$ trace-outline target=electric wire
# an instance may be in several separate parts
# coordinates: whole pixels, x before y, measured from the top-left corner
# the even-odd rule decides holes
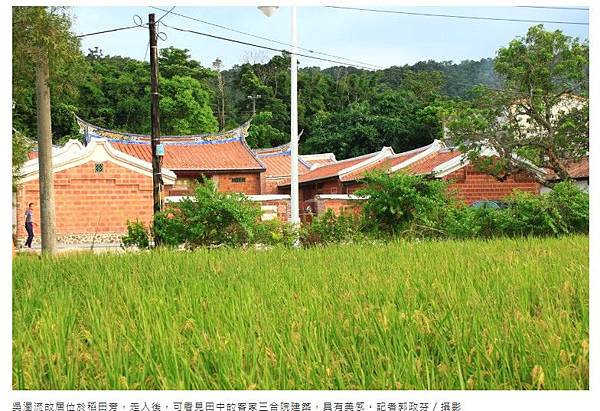
[[[559,24],[582,25],[588,26],[590,24],[585,22],[561,21],[546,20],[524,19],[501,18],[491,17],[456,15],[430,13],[414,12],[391,10],[387,10],[364,8],[340,6],[323,6],[327,8],[359,11],[363,11],[381,13],[396,14],[418,16],[451,18],[460,19],[481,20],[492,21],[515,22],[536,23]]]
[[[294,54],[297,56],[344,65],[348,65],[367,70],[373,70],[373,68],[362,65],[354,64],[350,64],[337,60],[330,59],[313,56],[299,53],[292,53],[291,51],[284,49],[279,49],[272,47],[257,44],[234,39],[229,38],[201,32],[189,29],[184,29],[165,24],[163,21],[162,25],[177,31],[191,33],[203,36],[221,40],[240,44],[264,49],[281,53],[282,52],[290,54]]]
[[[96,35],[109,33],[114,32],[136,28],[141,27],[137,25],[133,25],[135,26],[119,27],[121,28],[110,29],[102,31],[77,35],[75,37],[79,38]]]
[[[165,17],[169,14],[173,12],[173,11],[176,7],[177,6],[173,6],[173,7],[160,17],[156,22],[157,23],[158,23]]]
[[[589,8],[579,7],[562,7],[542,6],[514,6],[517,8],[522,8],[541,9],[562,10],[566,10],[585,11],[589,11]]]
[[[171,12],[170,14],[219,28],[240,34],[282,45],[289,47],[293,47],[291,44],[261,36],[235,29],[229,27],[203,20],[177,12]],[[361,61],[347,58],[331,54],[310,49],[298,46],[296,49],[305,51],[310,53],[317,54],[359,64],[365,66],[371,66],[374,68],[383,69],[384,67]],[[150,8],[162,11],[167,11],[167,10],[159,7],[149,6]]]

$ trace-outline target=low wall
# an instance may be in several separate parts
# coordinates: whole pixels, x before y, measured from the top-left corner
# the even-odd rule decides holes
[[[328,210],[332,210],[335,215],[352,215],[356,216],[360,214],[362,209],[362,203],[368,198],[349,194],[320,194],[315,196],[313,200],[310,201],[313,214],[317,216],[324,214]]]

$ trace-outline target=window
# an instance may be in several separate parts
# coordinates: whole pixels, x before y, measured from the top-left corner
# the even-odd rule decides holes
[[[191,178],[181,177],[182,178],[177,178],[175,185],[176,187],[181,188],[190,188],[192,185],[192,180]]]
[[[247,180],[246,179],[245,177],[233,177],[235,178],[231,178],[231,182],[238,183],[243,183]]]
[[[104,170],[103,163],[96,163],[95,166],[95,172],[98,173],[102,173]]]

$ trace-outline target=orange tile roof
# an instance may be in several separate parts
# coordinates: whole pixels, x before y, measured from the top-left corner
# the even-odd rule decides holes
[[[243,141],[238,138],[218,141],[208,142],[188,142],[184,144],[164,144],[165,154],[163,160],[163,167],[173,170],[265,170],[263,164],[258,160]],[[110,142],[114,147],[121,151],[146,161],[151,162],[151,144],[142,143]]]
[[[265,175],[267,178],[272,177],[289,177],[291,174],[291,155],[288,153],[283,153],[281,154],[257,155],[261,162],[265,165],[266,169]],[[298,164],[298,171],[299,175],[303,175],[310,170],[309,166],[299,159]]]
[[[365,176],[365,174],[371,171],[378,170],[386,170],[390,168],[389,163],[390,158],[384,158],[376,162],[360,168],[351,172],[340,177],[340,181],[352,181],[357,180]]]
[[[351,181],[361,179],[368,171],[379,170],[386,171],[395,166],[415,156],[430,147],[428,146],[422,148],[409,151],[410,152],[396,154],[390,157],[385,158],[376,162],[361,168],[345,175],[340,178],[341,181]]]
[[[323,158],[325,159],[311,160],[305,160],[311,163],[310,164],[319,166],[336,163],[336,160],[331,159],[327,159]]]
[[[338,161],[334,163],[323,165],[306,173],[299,177],[299,183],[301,183],[335,177],[337,177],[339,172],[346,168],[356,165],[380,153],[375,151],[375,153],[371,153],[358,157]],[[281,186],[289,185],[290,183],[289,179],[278,184]]]
[[[589,157],[586,157],[577,162],[570,163],[567,167],[568,172],[570,177],[574,179],[582,179],[589,178]],[[559,179],[555,172],[545,169],[547,176],[547,180],[551,181]]]
[[[28,160],[30,160],[38,158],[38,151],[29,151],[27,154]]]
[[[433,153],[414,163],[403,169],[407,172],[415,174],[428,174],[432,173],[434,168],[452,159],[463,154],[458,150],[453,150],[451,151],[441,151]]]

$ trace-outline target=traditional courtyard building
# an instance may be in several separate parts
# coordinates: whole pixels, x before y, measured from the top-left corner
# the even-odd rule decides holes
[[[214,181],[219,191],[242,193],[248,195],[259,195],[264,193],[264,174],[266,167],[248,146],[245,139],[250,123],[246,123],[239,127],[226,132],[184,136],[165,136],[160,139],[163,146],[162,166],[174,172],[177,177],[176,185],[166,192],[164,196],[184,196],[193,194],[194,186],[205,177]],[[150,136],[112,131],[79,120],[86,143],[99,139],[107,139],[116,149],[148,162],[152,159]]]
[[[53,163],[54,189],[57,241],[63,244],[78,243],[118,243],[126,228],[127,220],[140,220],[147,224],[152,220],[152,164],[118,150],[105,140],[96,140],[84,147],[79,141],[71,140],[63,147],[53,151]],[[38,160],[36,156],[31,160],[27,161],[22,168],[22,176],[17,193],[16,216],[16,236],[22,240],[26,235],[23,222],[23,215],[29,203],[34,203],[34,222],[40,223],[39,169]],[[176,175],[168,169],[162,168],[163,180],[167,189],[173,186],[176,180]],[[40,241],[40,230],[36,229],[36,242]]]
[[[62,147],[53,147],[53,159],[58,242],[62,243],[79,242],[118,242],[125,231],[127,220],[140,220],[148,225],[152,220],[152,172],[150,136],[112,131],[78,120],[85,143],[72,140]],[[390,173],[403,172],[446,180],[467,205],[480,200],[499,200],[516,190],[540,194],[541,186],[527,174],[512,175],[502,182],[475,169],[463,153],[436,140],[432,144],[397,154],[391,147],[383,147],[380,151],[338,161],[332,153],[300,155],[298,159],[300,214],[303,219],[332,209],[335,213],[357,212],[362,200],[354,194],[363,184],[361,179],[370,171],[379,170]],[[172,203],[192,194],[195,186],[202,178],[212,179],[219,191],[243,193],[261,206],[264,220],[277,218],[287,222],[290,212],[290,196],[291,152],[288,144],[272,148],[251,150],[246,141],[249,122],[231,131],[188,136],[161,136],[164,153],[161,162],[164,186],[162,196],[166,203]],[[18,237],[24,239],[23,214],[29,202],[34,202],[34,219],[39,222],[39,194],[37,153],[33,150],[23,168],[23,176],[17,196],[16,224]],[[588,185],[589,165],[587,160],[571,166],[570,172],[582,187]],[[535,169],[540,173],[553,179],[548,173]]]
[[[454,148],[448,147],[440,141],[436,140],[431,145],[396,154],[390,147],[384,147],[381,151],[339,161],[312,169],[300,177],[300,199],[304,213],[320,214],[330,208],[338,213],[356,209],[356,205],[364,200],[352,194],[363,186],[361,179],[368,171],[379,170],[390,173],[402,172],[450,181],[450,189],[455,191],[458,198],[469,204],[482,200],[499,200],[512,193],[514,189],[539,194],[541,186],[526,173],[509,176],[505,181],[499,181],[493,177],[476,170],[470,163],[466,155]],[[280,192],[289,192],[290,183],[289,179],[279,184]],[[543,173],[542,169],[535,172]]]
[[[265,174],[265,184],[263,194],[281,194],[277,186],[291,177],[291,151],[289,143],[277,147],[253,150],[255,154],[266,167]],[[304,156],[300,156],[298,160],[298,174],[302,175],[310,171],[313,164],[303,159]]]

